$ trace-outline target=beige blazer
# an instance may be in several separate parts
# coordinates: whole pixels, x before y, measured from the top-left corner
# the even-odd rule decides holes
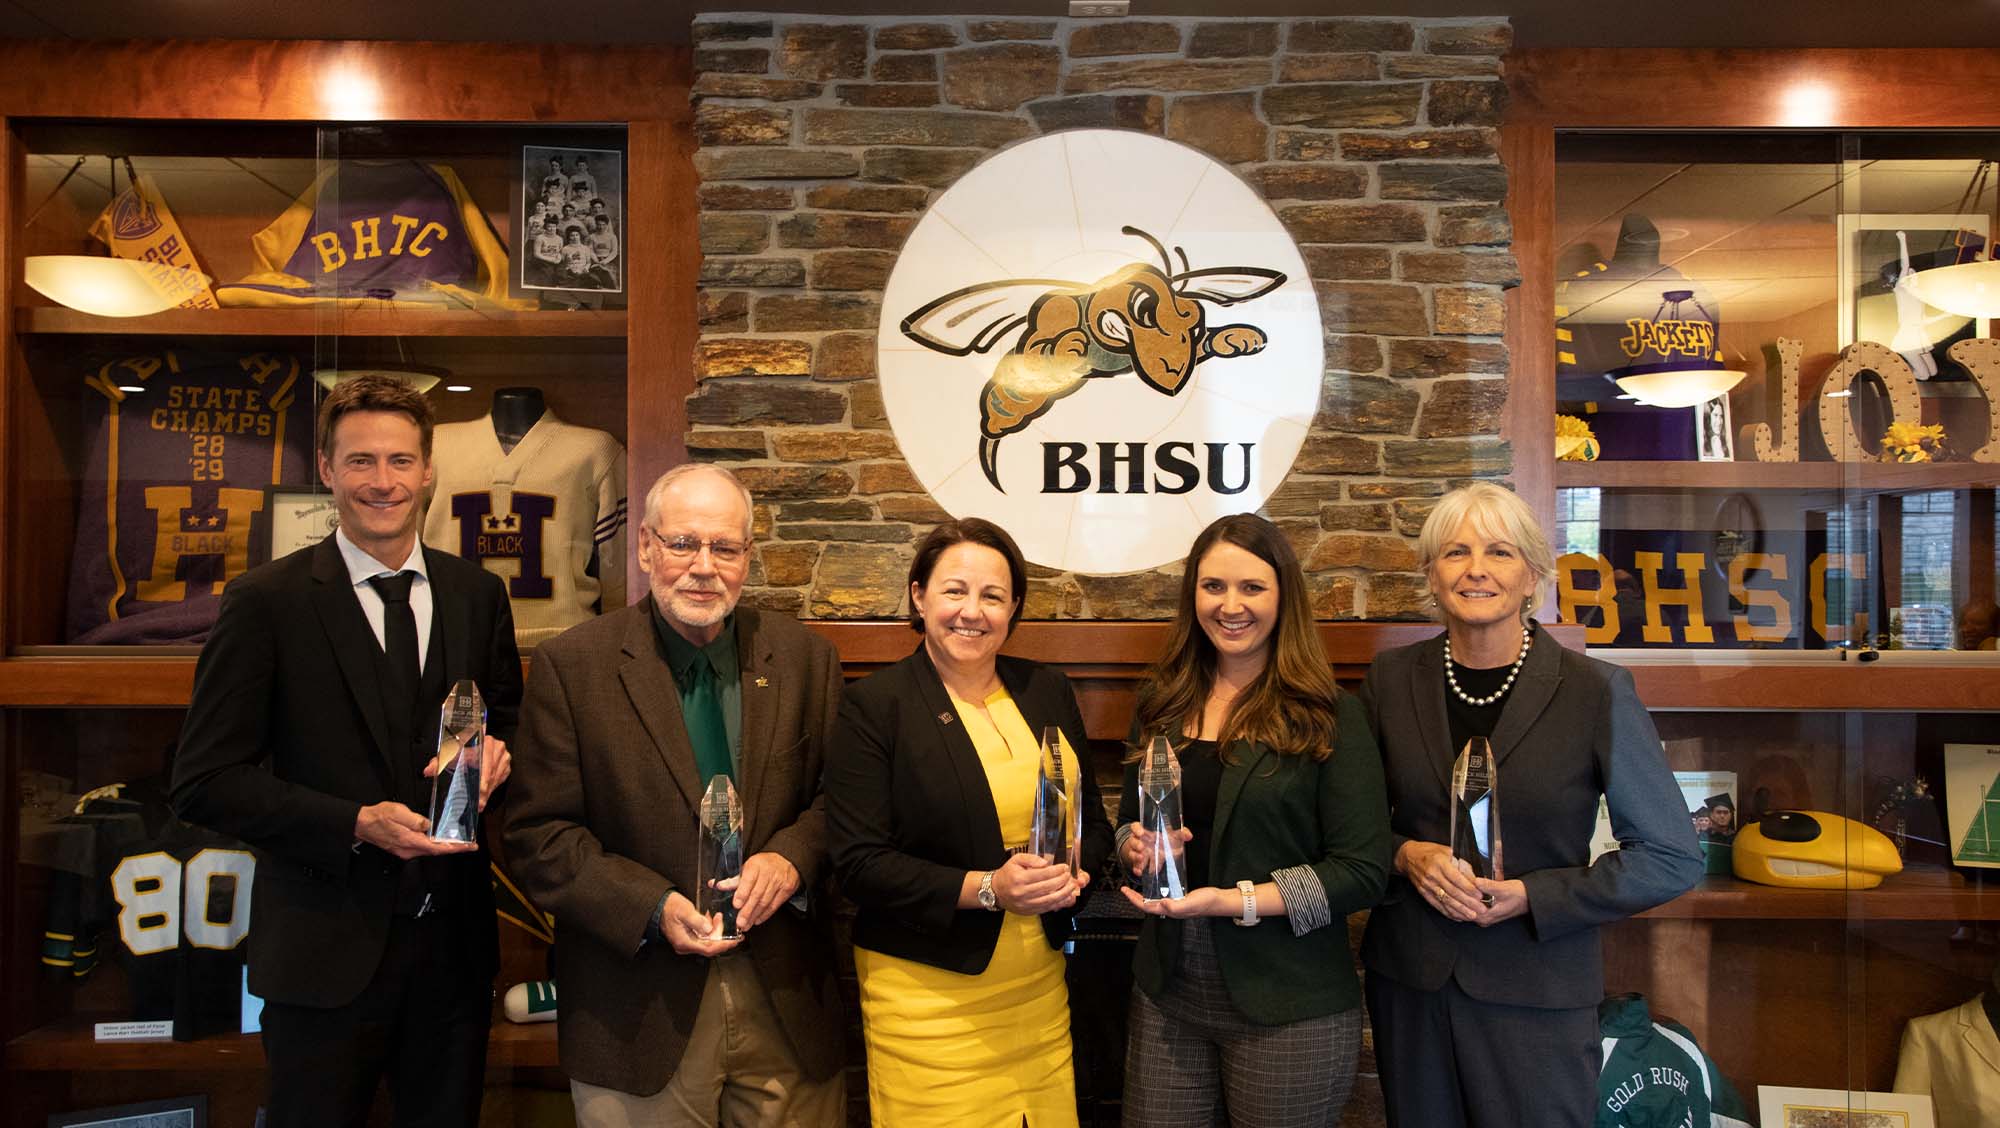
[[[2000,1042],[1984,1011],[1981,998],[1976,997],[1950,1010],[1909,1020],[1902,1038],[1894,1092],[1931,1096],[1936,1128],[1982,1128],[2000,1123]]]

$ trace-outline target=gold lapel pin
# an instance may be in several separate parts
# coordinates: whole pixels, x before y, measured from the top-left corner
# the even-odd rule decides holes
[[[754,679],[754,685],[759,688],[768,688],[769,684],[768,678],[763,676],[759,676]]]
[[[941,724],[946,725],[952,724],[956,716],[950,711],[943,711],[938,714],[938,719]]]

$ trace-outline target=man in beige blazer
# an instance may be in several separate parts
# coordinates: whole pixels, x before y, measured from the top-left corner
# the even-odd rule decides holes
[[[2000,1122],[2000,1044],[1991,1015],[2000,1010],[2000,970],[1995,971],[1994,991],[1972,999],[1950,1010],[1909,1020],[1902,1038],[1894,1091],[1931,1096],[1936,1128],[1979,1128]]]
[[[828,934],[820,779],[824,741],[834,728],[843,680],[833,646],[789,618],[736,607],[749,566],[752,498],[734,476],[717,467],[686,464],[663,475],[647,494],[637,559],[652,588],[649,598],[571,629],[536,651],[522,709],[505,831],[506,855],[526,891],[556,919],[560,1054],[581,1125],[836,1125],[844,1122],[843,1031]],[[729,772],[743,804],[744,871],[733,897],[741,940],[721,940],[720,920],[695,909],[698,803],[710,778]]]

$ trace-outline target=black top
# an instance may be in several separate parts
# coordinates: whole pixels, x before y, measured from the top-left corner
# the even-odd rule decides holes
[[[1213,828],[1216,814],[1222,775],[1217,742],[1210,740],[1191,740],[1178,752],[1181,766],[1181,797],[1183,826],[1193,833],[1185,854],[1187,889],[1210,886],[1209,867]]]
[[[1448,683],[1444,689],[1451,744],[1454,757],[1473,736],[1491,737],[1507,701],[1505,696],[1487,706],[1471,706],[1451,691]],[[1458,685],[1466,695],[1477,698],[1487,697],[1498,690],[1512,668],[1513,663],[1490,669],[1473,669],[1454,661],[1450,664]]]

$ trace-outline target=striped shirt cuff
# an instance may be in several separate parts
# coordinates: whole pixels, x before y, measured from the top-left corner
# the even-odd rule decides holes
[[[1309,866],[1302,865],[1274,871],[1272,877],[1286,906],[1287,917],[1295,937],[1332,924],[1333,917],[1324,887],[1315,871]]]
[[[1134,833],[1134,823],[1127,822],[1119,824],[1115,829],[1114,836],[1114,849],[1116,856],[1122,858],[1124,846]]]

